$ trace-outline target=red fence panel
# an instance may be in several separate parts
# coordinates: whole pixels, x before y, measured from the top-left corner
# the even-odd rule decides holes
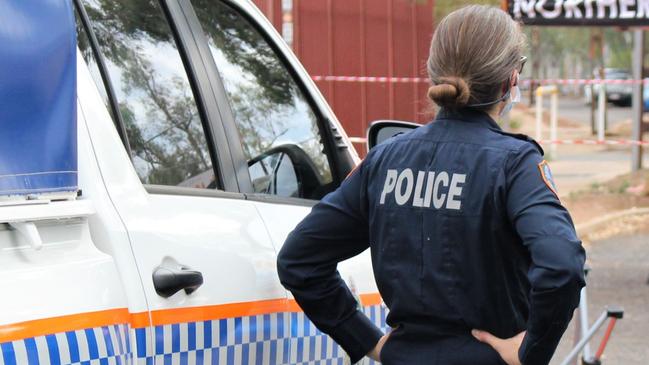
[[[261,10],[263,11],[266,16],[280,33],[282,28],[282,15],[281,0],[253,0],[254,4]]]
[[[293,49],[312,76],[362,76],[426,78],[426,63],[430,41],[433,30],[433,0],[294,0],[286,2],[292,7],[290,19],[293,23]],[[397,83],[393,82],[329,81],[322,80],[317,83],[350,136],[363,137],[370,122],[381,119],[397,119],[423,123],[432,117],[426,95],[428,85],[424,82]],[[281,0],[255,0],[256,4],[270,17],[277,29],[282,30]],[[361,144],[358,150],[365,150]]]

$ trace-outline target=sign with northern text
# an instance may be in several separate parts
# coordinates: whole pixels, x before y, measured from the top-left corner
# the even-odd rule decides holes
[[[516,20],[529,25],[562,25],[615,26],[649,26],[649,0],[507,0],[507,9],[510,15]]]

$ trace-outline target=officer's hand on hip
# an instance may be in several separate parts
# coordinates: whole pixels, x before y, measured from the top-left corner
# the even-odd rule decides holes
[[[473,330],[472,335],[478,340],[489,345],[494,348],[505,362],[509,365],[521,365],[518,354],[518,352],[526,332],[522,332],[512,338],[504,339],[499,338],[486,331]]]
[[[382,336],[379,340],[376,345],[367,355],[369,357],[373,360],[379,362],[380,362],[380,354],[382,349],[390,334],[389,333],[387,334]]]

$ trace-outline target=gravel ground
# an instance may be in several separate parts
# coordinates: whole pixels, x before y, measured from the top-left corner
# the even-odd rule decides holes
[[[592,269],[587,279],[590,323],[593,322],[607,305],[615,304],[623,307],[625,311],[623,319],[618,322],[602,359],[602,364],[625,365],[649,365],[649,232],[630,235],[613,237],[591,243],[587,247],[588,261]],[[567,354],[573,342],[574,331],[571,325],[564,336],[551,364],[559,365]],[[591,342],[592,351],[596,351],[605,328],[603,327]]]

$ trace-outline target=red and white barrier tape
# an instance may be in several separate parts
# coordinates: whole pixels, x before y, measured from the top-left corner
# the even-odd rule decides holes
[[[424,78],[402,77],[375,77],[353,76],[312,76],[314,81],[326,81],[349,82],[374,83],[428,83],[430,79]]]
[[[603,84],[624,85],[645,84],[649,83],[649,79],[639,80],[631,80],[613,79],[609,80],[589,79],[547,79],[537,80],[525,79],[520,82],[525,85],[529,85],[533,83],[540,85],[584,85]]]
[[[540,142],[541,144],[560,145],[614,145],[631,146],[635,145],[640,146],[644,146],[649,145],[649,141],[625,140],[579,140],[541,140]]]
[[[541,140],[539,144],[548,145],[612,145],[631,146],[636,145],[641,146],[645,146],[649,145],[649,141],[623,140],[594,140],[572,139],[566,140]],[[363,144],[367,142],[367,139],[362,137],[351,137],[349,138],[352,143]]]
[[[360,76],[312,76],[314,81],[356,82],[361,83],[423,83],[427,84],[430,82],[428,78],[410,77],[382,77]],[[622,84],[626,85],[641,84],[649,84],[649,79],[639,80],[609,80],[587,79],[543,79],[539,80],[525,79],[520,81],[521,83],[527,85],[534,83],[540,85],[548,85],[552,84],[565,85],[580,85],[603,84]]]

